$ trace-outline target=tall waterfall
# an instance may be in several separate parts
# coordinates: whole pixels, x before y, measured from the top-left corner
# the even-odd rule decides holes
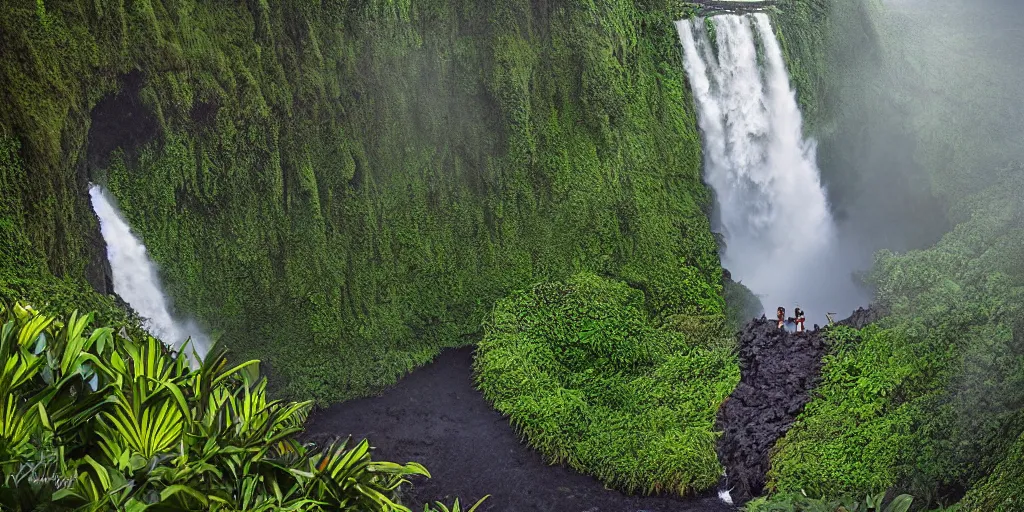
[[[865,299],[854,284],[837,243],[836,230],[819,177],[814,141],[803,138],[801,114],[786,69],[782,53],[766,14],[716,16],[708,19],[696,18],[676,23],[684,53],[684,64],[697,105],[699,122],[704,141],[704,177],[716,194],[715,229],[721,231],[725,240],[722,265],[756,294],[770,311],[781,305],[790,313],[795,305],[807,310],[808,320],[819,321],[827,311],[847,312]],[[714,44],[708,25],[713,28]]]
[[[132,234],[128,225],[105,192],[98,185],[91,185],[89,190],[94,210],[99,218],[102,236],[107,246],[107,253],[113,276],[114,291],[130,305],[144,320],[144,327],[155,337],[179,349],[191,335],[193,349],[202,357],[208,350],[208,338],[191,322],[187,323],[173,317],[169,309],[167,300],[161,288],[155,264],[149,259],[145,246]]]

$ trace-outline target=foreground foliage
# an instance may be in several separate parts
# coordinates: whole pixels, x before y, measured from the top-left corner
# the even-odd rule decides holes
[[[367,441],[354,444],[347,440],[319,448],[300,443],[296,438],[310,409],[310,402],[294,403],[266,399],[266,381],[257,377],[255,360],[231,367],[222,353],[212,354],[194,369],[185,355],[142,333],[108,327],[91,329],[92,316],[73,313],[62,321],[16,304],[0,310],[0,510],[21,511],[40,510],[225,510],[342,510],[387,512],[409,510],[395,502],[395,491],[412,475],[430,476],[421,465],[371,461]]]
[[[774,496],[770,499],[766,498],[761,498],[748,503],[745,509],[748,512],[907,512],[913,503],[913,498],[905,494],[896,496],[886,504],[885,492],[873,495],[869,495],[862,499],[857,499],[846,497],[829,501],[821,499],[810,498],[802,493],[785,494]]]
[[[539,285],[513,294],[496,304],[474,362],[478,386],[499,411],[508,415],[515,428],[551,462],[564,463],[625,491],[684,493],[713,487],[723,473],[714,449],[718,434],[712,430],[717,409],[739,380],[739,371],[729,338],[721,335],[721,317],[686,317],[669,321],[660,329],[653,326],[644,305],[644,294],[624,283],[582,273],[564,282]]]
[[[424,512],[476,512],[479,507],[491,496],[487,495],[480,499],[469,508],[464,510],[463,509],[458,498],[457,497],[450,508],[442,502],[436,502],[432,505],[427,503],[424,507]]]

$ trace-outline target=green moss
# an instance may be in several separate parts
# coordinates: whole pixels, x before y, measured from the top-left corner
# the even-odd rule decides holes
[[[1024,505],[1024,436],[1021,436],[999,464],[987,478],[980,482],[969,491],[961,503],[961,510],[965,512],[1008,512],[1021,509]]]
[[[111,299],[94,292],[84,280],[83,275],[61,278],[54,276],[47,265],[47,258],[32,242],[26,234],[37,220],[26,215],[26,206],[18,200],[27,180],[25,166],[20,154],[20,145],[16,140],[0,135],[0,189],[5,190],[0,196],[0,300],[10,303],[17,300],[31,300],[39,311],[61,312],[73,307],[83,306],[95,309],[99,317],[107,321],[123,321],[127,315],[115,305]]]
[[[155,0],[125,4],[84,1],[47,5],[44,25],[34,7],[11,7],[0,24],[0,50],[26,58],[4,60],[0,92],[12,107],[0,114],[0,125],[23,143],[27,173],[18,176],[21,210],[8,219],[35,219],[22,230],[57,275],[79,275],[95,256],[86,240],[96,230],[84,190],[88,179],[108,186],[161,269],[175,307],[224,335],[220,339],[240,357],[263,359],[284,393],[325,403],[374,392],[446,348],[471,342],[493,301],[514,289],[586,270],[618,276],[647,290],[647,306],[654,315],[670,316],[698,294],[689,311],[721,309],[716,249],[705,214],[710,198],[699,177],[700,141],[684,80],[669,2],[536,3],[510,0],[487,6],[466,0],[224,4],[183,0]],[[87,151],[87,139],[134,132],[132,124],[90,132],[89,113],[102,96],[119,89],[119,76],[135,70],[144,78],[136,103],[158,126],[157,138],[112,154],[109,165]]]
[[[623,283],[583,273],[564,282],[539,285],[499,301],[488,321],[486,334],[479,346],[475,363],[476,379],[482,392],[543,455],[554,463],[565,463],[628,492],[669,492],[684,494],[714,487],[723,472],[714,451],[718,433],[713,431],[716,409],[739,381],[739,370],[731,339],[723,335],[721,316],[694,322],[673,322],[672,328],[654,329],[645,307],[643,294]]]
[[[836,13],[837,9],[849,10],[845,5],[858,4],[860,1],[848,2],[829,0],[782,0],[772,12],[773,23],[779,43],[784,55],[791,82],[797,93],[799,106],[804,118],[806,132],[819,135],[824,125],[834,119],[834,113],[828,110],[838,105],[833,94],[837,91],[838,65],[831,50],[836,36],[843,21]]]

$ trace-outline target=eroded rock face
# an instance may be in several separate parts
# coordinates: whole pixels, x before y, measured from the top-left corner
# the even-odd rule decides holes
[[[741,334],[739,355],[741,371],[741,382],[719,410],[716,427],[724,433],[718,444],[718,456],[726,468],[727,478],[726,486],[730,488],[734,502],[741,504],[763,493],[766,474],[769,468],[769,451],[776,441],[784,435],[810,398],[810,392],[817,385],[826,346],[821,336],[822,331],[811,330],[801,333],[792,333],[778,328],[776,321],[763,319],[749,322]]]

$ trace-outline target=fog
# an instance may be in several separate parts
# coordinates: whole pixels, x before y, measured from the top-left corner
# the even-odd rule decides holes
[[[732,276],[749,287],[772,312],[777,305],[792,311],[797,307],[806,308],[808,321],[824,323],[828,312],[842,313],[868,301],[868,297],[847,272],[854,264],[836,234],[836,226],[821,185],[814,141],[805,137],[802,118],[779,45],[767,15],[761,13],[750,15],[723,15],[677,23],[684,54],[684,63],[698,109],[704,149],[704,178],[716,195],[713,228],[723,234],[722,262]],[[712,38],[709,26],[713,26],[716,37]]]
[[[886,0],[862,12],[844,5],[843,30],[830,52],[840,78],[830,98],[834,122],[819,133],[819,166],[844,249],[842,265],[854,272],[869,268],[873,253],[880,249],[902,251],[929,246],[951,228],[945,215],[951,203],[990,184],[996,170],[1008,161],[1024,158],[1024,68],[1024,2],[1006,0]]]

